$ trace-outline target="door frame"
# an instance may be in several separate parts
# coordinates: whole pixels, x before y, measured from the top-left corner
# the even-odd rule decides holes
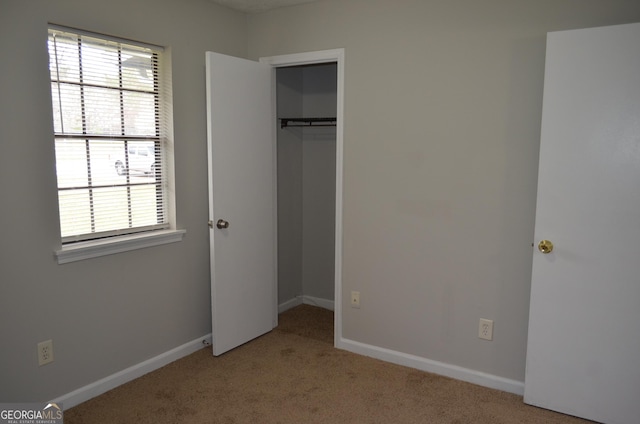
[[[342,262],[343,218],[343,162],[344,130],[344,59],[345,53],[343,48],[337,49],[264,57],[259,58],[259,62],[271,65],[274,69],[272,80],[273,94],[276,87],[275,68],[314,64],[333,63],[337,64],[336,145],[335,157],[336,161],[335,214],[335,253],[334,264],[335,268],[334,283],[334,346],[338,347],[342,338]],[[275,295],[274,304],[274,327],[277,326],[278,304],[277,296],[278,288],[278,282],[276,277],[274,291]],[[273,138],[274,158],[276,158],[277,140],[277,126],[273,127]],[[277,100],[274,94],[273,99],[273,120],[277,120]],[[277,197],[273,201],[276,209],[274,224],[276,229],[276,253],[277,251]],[[277,196],[277,173],[274,171],[275,185],[274,195]],[[277,272],[277,253],[276,254],[276,274]],[[277,158],[275,164],[277,169]]]

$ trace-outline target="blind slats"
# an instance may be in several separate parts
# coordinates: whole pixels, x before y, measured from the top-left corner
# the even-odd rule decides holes
[[[167,228],[165,177],[163,170],[165,142],[160,130],[165,127],[160,112],[163,95],[160,82],[158,62],[161,51],[116,40],[49,28],[49,48],[52,98],[61,231],[63,242],[78,241],[149,230]]]

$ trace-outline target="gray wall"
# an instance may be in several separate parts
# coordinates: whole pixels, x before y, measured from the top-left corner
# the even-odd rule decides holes
[[[303,256],[302,209],[303,188],[302,171],[302,131],[297,128],[286,128],[282,129],[278,126],[277,136],[278,222],[278,303],[281,304],[303,294],[302,290],[302,260]],[[303,112],[303,100],[302,96],[303,76],[300,68],[279,68],[277,72],[277,117],[301,117]]]
[[[640,2],[633,0],[423,0],[328,0],[248,16],[250,58],[345,47],[344,230],[343,299],[348,299],[351,290],[361,291],[361,309],[353,309],[343,301],[343,336],[353,340],[520,381],[524,379],[538,157],[546,32],[560,30],[640,21]],[[478,318],[495,319],[494,340],[488,343],[477,338]]]
[[[278,212],[279,280],[278,302],[282,303],[302,295],[334,301],[335,164],[335,128],[292,128],[278,129]],[[336,115],[336,65],[330,64],[278,69],[278,117],[330,117]]]
[[[203,0],[104,0],[0,0],[0,193],[2,200],[0,211],[0,340],[0,397],[2,401],[43,401],[65,394],[211,332],[208,227],[206,122],[204,58],[206,49],[243,57],[247,52],[246,16]],[[175,184],[177,227],[188,231],[182,242],[57,266],[52,252],[60,246],[47,48],[47,22],[109,34],[169,47],[173,71]],[[35,344],[52,338],[54,343],[55,362],[38,368]]]

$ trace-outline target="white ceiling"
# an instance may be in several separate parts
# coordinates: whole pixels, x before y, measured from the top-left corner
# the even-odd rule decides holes
[[[250,13],[257,13],[281,7],[313,2],[318,0],[209,0],[215,3],[240,11]]]

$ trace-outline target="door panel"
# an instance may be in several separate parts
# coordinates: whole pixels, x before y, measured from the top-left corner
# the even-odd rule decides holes
[[[526,403],[606,423],[636,423],[640,413],[640,304],[640,24],[627,25],[552,33],[548,34],[535,234],[535,244],[544,239],[550,239],[555,246],[551,253],[543,254],[534,246],[530,315],[524,399]]]
[[[275,164],[273,134],[274,118],[272,114],[272,66],[243,59],[207,52],[206,56],[207,74],[207,102],[209,167],[210,233],[213,354],[217,356],[271,330],[274,326],[275,306],[276,251],[275,230]],[[217,228],[216,223],[221,219],[229,223],[228,228]]]

